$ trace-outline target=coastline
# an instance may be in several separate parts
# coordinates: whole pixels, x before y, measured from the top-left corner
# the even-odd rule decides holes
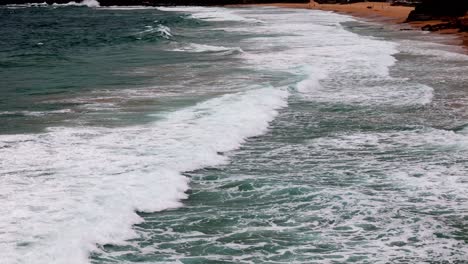
[[[422,27],[426,25],[434,25],[442,23],[444,22],[440,20],[405,22],[409,14],[415,7],[401,6],[392,6],[388,3],[382,2],[363,2],[348,4],[319,4],[313,1],[309,3],[283,3],[228,5],[229,6],[271,6],[287,8],[296,8],[329,11],[350,15],[371,21],[389,24],[397,26],[399,30],[409,30],[422,31]],[[448,44],[460,46],[464,49],[465,53],[468,53],[468,32],[460,32],[456,29],[442,29],[444,30],[435,31],[430,34],[437,34],[451,37],[446,39],[445,44]]]

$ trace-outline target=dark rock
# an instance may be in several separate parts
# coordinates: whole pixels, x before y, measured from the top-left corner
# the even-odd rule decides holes
[[[410,13],[408,17],[407,21],[425,21],[430,20],[441,19],[449,17],[458,17],[464,15],[468,9],[468,1],[464,0],[423,0],[420,4],[416,5],[415,10]]]
[[[460,31],[467,32],[468,32],[468,15],[466,15],[466,16],[458,18],[457,23],[460,30]]]
[[[458,29],[461,31],[468,31],[468,16],[466,15],[468,10],[468,0],[423,0],[423,2],[417,5],[413,11],[408,15],[407,22],[417,21],[440,20],[448,22],[434,25],[427,25],[422,27],[422,30],[429,31],[437,31],[445,29]]]
[[[457,23],[451,22],[447,22],[449,23],[443,23],[432,25],[427,25],[422,27],[421,29],[425,31],[437,31],[445,29],[454,29],[458,28],[458,27]]]

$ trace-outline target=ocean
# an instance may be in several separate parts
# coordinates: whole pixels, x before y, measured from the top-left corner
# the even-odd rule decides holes
[[[414,31],[400,31],[388,25],[362,21],[349,16],[322,11],[264,7],[234,8],[210,7],[101,7],[91,0],[85,4],[49,5],[14,5],[0,7],[0,247],[1,264],[202,263],[468,263],[468,57],[461,48],[443,43],[448,37]]]

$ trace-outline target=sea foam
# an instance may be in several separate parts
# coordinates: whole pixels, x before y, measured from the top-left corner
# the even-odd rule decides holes
[[[123,128],[83,127],[54,127],[46,133],[34,135],[0,135],[0,183],[2,187],[2,206],[0,218],[2,260],[6,263],[88,263],[88,253],[97,249],[96,244],[124,244],[125,240],[136,236],[131,225],[143,221],[134,211],[152,212],[181,206],[190,182],[181,172],[227,163],[229,158],[221,153],[238,148],[247,138],[264,133],[280,108],[285,107],[288,96],[286,89],[262,88],[218,97],[181,110],[165,114],[164,120],[150,124]],[[404,80],[395,80],[403,86],[394,85],[388,70],[396,61],[393,55],[398,52],[396,43],[365,37],[346,31],[340,23],[353,20],[349,17],[316,11],[299,14],[291,13],[280,16],[266,12],[250,14],[248,10],[238,12],[220,8],[183,7],[179,8],[158,8],[165,11],[190,12],[194,18],[215,22],[234,21],[247,26],[225,27],[226,31],[256,33],[269,36],[244,39],[239,45],[246,48],[240,56],[247,65],[255,69],[284,71],[303,76],[303,81],[292,90],[307,100],[361,104],[372,102],[394,103],[406,96],[400,90],[408,90]],[[431,87],[411,84],[414,89],[425,98],[421,103],[431,101]],[[375,82],[352,87],[340,86],[347,77],[359,84],[360,79],[371,79]],[[219,47],[191,46],[192,51],[213,51]],[[148,27],[144,33],[164,32],[160,28]],[[388,86],[372,92],[379,82],[385,82]],[[389,87],[396,93],[386,93],[383,89]],[[333,86],[322,85],[326,82],[336,81]]]
[[[209,7],[211,8],[201,7],[158,7],[159,10],[164,11],[169,11],[186,12],[190,13],[193,18],[208,21],[220,22],[221,21],[232,21],[256,23],[263,23],[263,21],[253,18],[247,18],[225,8]]]
[[[72,1],[65,4],[58,4],[54,3],[53,6],[85,6],[93,8],[100,7],[100,3],[98,1],[94,0],[84,0],[80,2],[78,2]]]
[[[88,263],[88,253],[97,249],[96,244],[114,243],[119,244],[135,235],[132,225],[143,221],[134,211],[152,212],[181,206],[181,200],[185,199],[189,181],[182,172],[225,163],[229,159],[221,153],[238,148],[246,138],[264,133],[279,108],[286,106],[287,91],[279,89],[262,88],[240,93],[226,95],[203,102],[191,107],[167,114],[165,120],[148,125],[114,129],[92,127],[74,128],[61,127],[51,128],[49,132],[36,135],[0,135],[0,168],[2,192],[2,207],[0,217],[3,263]]]
[[[174,49],[172,50],[174,51],[189,52],[216,52],[229,53],[229,54],[237,52],[242,54],[243,50],[239,47],[232,47],[218,46],[203,44],[190,43],[190,44]]]

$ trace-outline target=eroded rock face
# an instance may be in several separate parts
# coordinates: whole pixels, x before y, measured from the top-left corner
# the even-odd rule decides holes
[[[468,8],[468,0],[423,0],[423,2],[417,5],[415,9],[409,15],[406,22],[419,21],[438,20],[442,20],[445,22],[434,25],[427,25],[422,27],[422,30],[431,31],[435,31],[447,29],[458,29],[461,31],[468,31],[468,18],[467,14]]]
[[[423,0],[423,2],[417,5],[414,11],[409,14],[407,21],[422,21],[439,19],[459,17],[464,15],[468,9],[468,1],[464,0]]]
[[[460,17],[458,20],[458,24],[461,31],[468,32],[468,15],[467,13],[464,17]]]

